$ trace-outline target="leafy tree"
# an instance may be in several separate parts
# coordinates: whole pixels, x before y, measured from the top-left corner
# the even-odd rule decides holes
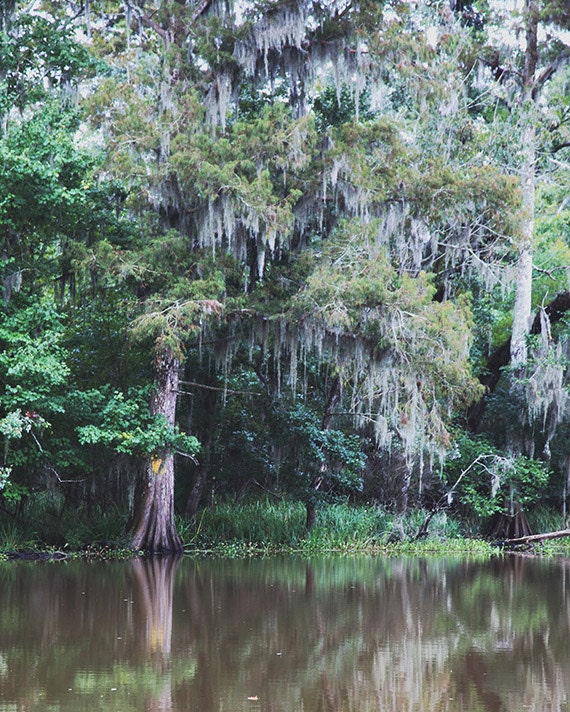
[[[410,472],[448,453],[453,444],[448,424],[483,391],[472,373],[474,334],[487,329],[495,340],[512,328],[507,317],[494,331],[490,323],[499,303],[514,314],[511,362],[520,365],[529,330],[527,296],[531,191],[537,142],[548,134],[552,150],[565,152],[564,46],[539,65],[538,22],[567,22],[559,4],[526,2],[526,51],[510,50],[514,67],[505,69],[503,48],[490,45],[493,15],[485,3],[329,2],[310,0],[245,3],[238,10],[215,0],[193,5],[173,1],[118,3],[88,3],[79,15],[73,3],[42,2],[33,13],[16,12],[5,26],[2,66],[7,99],[0,149],[5,170],[0,185],[0,217],[6,236],[2,267],[6,300],[17,310],[16,290],[54,292],[65,331],[63,343],[70,434],[64,451],[79,464],[80,446],[144,459],[131,524],[133,546],[163,552],[182,548],[173,521],[176,452],[192,463],[201,434],[205,447],[188,510],[214,469],[224,441],[231,450],[251,450],[241,461],[306,501],[309,525],[316,491],[358,492],[363,462],[356,429],[375,439],[377,448],[402,450]],[[265,396],[232,409],[206,396],[241,371]],[[540,275],[558,278],[567,238],[554,239],[545,217]],[[184,405],[176,416],[181,380],[192,384],[205,411],[198,416]],[[514,304],[497,291],[515,262],[519,273]],[[538,93],[548,91],[558,97],[543,134]],[[547,330],[537,330],[537,364],[549,361]],[[558,194],[554,184],[541,191],[545,205]],[[476,341],[477,367],[483,368],[485,346]],[[275,461],[277,441],[287,453],[280,469]],[[524,136],[523,149],[513,157],[513,136]],[[535,413],[554,410],[542,398]],[[561,221],[551,208],[551,225]],[[69,91],[81,79],[81,93]]]
[[[165,2],[155,11],[133,4],[128,42],[132,54],[119,57],[108,37],[101,34],[96,47],[114,71],[101,81],[88,106],[94,128],[104,132],[113,149],[107,168],[132,186],[128,204],[146,234],[140,244],[114,250],[116,264],[133,265],[129,278],[145,301],[136,330],[153,338],[158,359],[173,374],[206,309],[219,314],[224,303],[225,368],[245,341],[275,352],[271,367],[290,375],[271,379],[297,392],[297,366],[312,352],[339,371],[343,391],[360,423],[375,422],[375,432],[383,448],[395,439],[403,440],[410,461],[425,449],[442,452],[450,445],[445,423],[448,412],[468,402],[477,391],[468,363],[470,313],[467,296],[447,286],[447,273],[509,256],[498,238],[515,232],[517,197],[513,183],[497,169],[477,163],[475,148],[469,153],[459,132],[453,134],[443,158],[428,145],[434,133],[426,108],[445,105],[444,81],[458,80],[454,61],[464,46],[442,38],[439,58],[419,27],[424,18],[400,2],[386,13],[383,4],[357,3],[348,7],[313,2],[244,7],[242,15],[216,12],[217,3],[206,3],[198,9]],[[319,65],[335,64],[337,91],[328,80],[320,87],[306,53]],[[412,75],[412,61],[427,62],[430,72],[426,82]],[[161,266],[160,253],[177,243],[177,262]],[[206,286],[201,270],[220,274],[220,282]],[[231,271],[222,266],[228,252],[235,260]],[[210,250],[213,264],[207,269],[202,250]],[[402,66],[394,59],[403,52],[411,55]],[[404,136],[415,125],[415,146]],[[214,329],[208,340],[221,345]],[[445,299],[435,299],[441,284]]]

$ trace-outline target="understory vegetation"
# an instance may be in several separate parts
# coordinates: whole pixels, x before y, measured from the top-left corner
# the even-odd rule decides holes
[[[405,514],[395,514],[377,506],[342,503],[326,504],[318,508],[315,526],[308,533],[305,524],[305,507],[301,502],[256,500],[245,504],[223,503],[204,508],[195,520],[177,517],[177,525],[186,554],[197,556],[217,555],[227,557],[255,556],[280,553],[323,554],[335,552],[380,554],[384,555],[473,553],[489,555],[501,551],[501,542],[488,541],[481,523],[468,523],[443,511],[434,516],[426,510],[414,509]],[[127,514],[116,510],[101,511],[97,508],[90,512],[59,512],[35,501],[25,517],[14,521],[4,520],[0,527],[0,556],[54,552],[68,556],[116,558],[133,555],[126,532]],[[564,523],[557,512],[542,508],[528,516],[535,531],[548,531],[562,528]],[[545,555],[568,552],[569,546],[565,540],[536,543],[531,551]],[[429,517],[429,527],[427,533],[422,530]]]

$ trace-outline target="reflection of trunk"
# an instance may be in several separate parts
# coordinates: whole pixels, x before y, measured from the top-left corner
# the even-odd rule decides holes
[[[141,549],[154,553],[182,552],[183,547],[174,522],[174,455],[170,449],[162,449],[149,458],[137,484],[131,527],[131,546],[136,549]],[[154,377],[156,389],[150,403],[151,414],[163,416],[171,427],[174,426],[179,374],[179,361],[168,348],[156,356],[154,363]]]
[[[135,599],[137,606],[135,610],[138,617],[137,632],[144,633],[144,648],[147,655],[167,664],[171,651],[172,621],[172,605],[174,578],[180,560],[179,556],[146,559],[136,558],[131,563],[136,589]]]
[[[135,582],[136,620],[136,631],[144,634],[144,652],[160,673],[161,685],[154,690],[145,703],[145,710],[156,712],[172,712],[172,684],[169,666],[171,651],[172,629],[173,589],[175,573],[180,557],[171,557],[133,560],[132,567]]]
[[[326,478],[328,470],[328,464],[325,459],[321,466],[319,474],[314,477],[311,483],[311,492],[308,497],[306,503],[306,528],[309,532],[313,527],[316,521],[316,497],[316,493]],[[340,400],[341,392],[341,383],[340,376],[336,375],[332,384],[327,403],[321,424],[321,429],[324,431],[329,430],[334,410]]]
[[[505,709],[501,698],[492,688],[489,676],[490,669],[481,653],[472,649],[457,659],[453,666],[453,676],[455,680],[458,700],[470,707],[478,701],[477,708],[491,712],[500,712]],[[475,695],[475,700],[473,698],[473,691]]]
[[[305,569],[305,596],[310,597],[315,593],[315,575],[313,566],[308,562]]]

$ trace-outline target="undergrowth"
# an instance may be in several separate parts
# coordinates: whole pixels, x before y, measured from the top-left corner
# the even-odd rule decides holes
[[[316,523],[309,533],[305,527],[305,506],[299,502],[257,501],[245,504],[222,503],[213,508],[202,510],[192,522],[180,520],[178,528],[187,552],[208,552],[231,556],[290,551],[310,553],[323,553],[331,551],[392,551],[398,549],[433,551],[450,549],[448,542],[454,541],[456,547],[468,550],[470,545],[463,536],[459,523],[442,512],[432,518],[427,537],[418,540],[417,535],[427,514],[423,511],[416,511],[403,515],[396,515],[374,506],[354,506],[344,503],[322,505],[317,511]]]
[[[96,507],[89,510],[57,507],[57,502],[40,499],[27,504],[25,511],[18,516],[12,514],[3,516],[0,521],[0,552],[12,552],[23,551],[27,552],[60,550],[66,552],[83,551],[92,553],[98,551],[124,550],[127,546],[126,527],[127,515],[114,507],[104,508]]]
[[[459,521],[441,511],[431,519],[427,536],[417,537],[428,512],[416,510],[403,514],[396,514],[375,506],[356,506],[346,503],[322,504],[317,511],[316,523],[309,533],[305,527],[306,511],[302,502],[261,500],[249,503],[219,503],[215,507],[202,509],[192,521],[177,516],[177,526],[187,555],[212,554],[231,557],[293,552],[310,555],[331,552],[376,552],[384,554],[419,554],[431,552],[439,554],[469,552],[488,553],[493,548],[475,536],[471,528],[468,533]],[[115,508],[96,508],[80,510],[56,506],[57,502],[39,501],[28,504],[22,516],[0,517],[0,554],[21,551],[61,551],[67,554],[101,558],[124,557],[130,554],[126,532],[127,513]]]

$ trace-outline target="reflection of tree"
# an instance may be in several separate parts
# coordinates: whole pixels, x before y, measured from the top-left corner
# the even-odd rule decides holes
[[[195,663],[189,654],[169,661],[172,636],[172,592],[176,563],[161,560],[157,565],[146,561],[93,564],[70,562],[63,564],[18,564],[0,565],[0,710],[25,710],[31,712],[88,710],[92,712],[108,712],[115,709],[125,712],[140,712],[145,709],[172,710],[171,687],[192,677]]]
[[[462,705],[464,709],[480,709],[486,712],[502,712],[505,708],[499,695],[493,689],[488,676],[489,666],[482,654],[474,650],[469,650],[466,654],[456,661],[456,666],[453,671],[455,683],[455,697]]]
[[[294,709],[320,712],[419,709],[429,712],[456,712],[467,709],[489,712],[520,710],[541,690],[555,709],[564,696],[563,681],[570,671],[570,654],[566,645],[568,627],[559,628],[562,586],[547,585],[538,561],[501,560],[482,562],[431,560],[319,559],[308,562],[299,561],[185,562],[180,581],[186,614],[174,628],[184,632],[184,644],[196,651],[196,674],[186,687],[179,686],[175,696],[176,708],[184,709],[200,698],[200,712],[217,712],[221,709],[247,710],[247,695],[259,697],[256,709],[279,711]],[[551,564],[546,564],[549,576],[559,579]]]
[[[135,584],[135,609],[138,616],[139,630],[144,632],[144,645],[148,654],[152,659],[161,661],[167,665],[171,653],[172,631],[172,604],[174,577],[176,569],[180,562],[180,558],[175,556],[140,558],[134,559],[131,563]]]
[[[73,710],[140,712],[145,710],[217,712],[221,710],[271,712],[364,712],[415,709],[427,712],[507,712],[564,708],[570,676],[570,569],[551,562],[505,558],[483,562],[345,557],[309,560],[279,559],[237,561],[143,560],[118,564],[12,568],[13,579],[0,576],[0,709],[25,709],[29,712],[69,712]]]
[[[145,709],[160,712],[170,712],[172,708],[172,679],[170,665],[170,660],[172,645],[172,614],[174,575],[180,561],[178,556],[165,556],[146,559],[139,558],[132,561],[135,586],[134,592],[135,608],[135,631],[141,631],[144,636],[144,649],[153,666],[163,677],[163,684],[158,692],[154,692],[146,702]]]

